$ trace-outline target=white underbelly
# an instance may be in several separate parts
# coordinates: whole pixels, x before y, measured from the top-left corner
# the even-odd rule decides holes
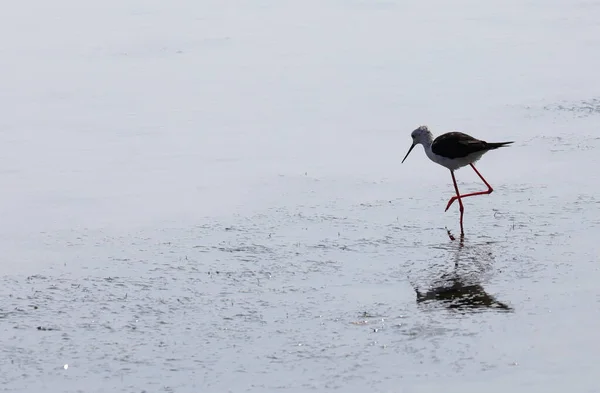
[[[431,153],[429,156],[431,160],[451,170],[456,170],[460,168],[468,165],[475,162],[481,158],[485,152],[481,152],[473,153],[465,157],[451,159]]]

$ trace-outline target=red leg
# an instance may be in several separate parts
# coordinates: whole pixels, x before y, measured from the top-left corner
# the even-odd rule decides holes
[[[454,198],[457,198],[459,203],[460,216],[460,220],[461,238],[464,237],[463,221],[464,207],[462,201],[462,197],[459,192],[457,184],[454,173],[452,170],[451,173],[456,193],[456,197]]]
[[[483,177],[475,167],[472,163],[470,165],[476,173],[485,184],[488,188],[488,190],[479,192],[475,192],[467,194],[461,195],[460,198],[463,198],[472,196],[490,194],[493,192],[493,188],[491,186]],[[453,196],[449,201],[445,210],[446,212],[448,209],[457,198],[458,200],[457,196]]]

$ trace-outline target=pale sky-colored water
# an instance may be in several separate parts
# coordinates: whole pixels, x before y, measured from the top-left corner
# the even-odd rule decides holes
[[[2,157],[0,207],[3,259],[0,295],[0,390],[10,392],[153,392],[297,392],[334,390],[386,392],[481,391],[597,392],[599,281],[598,121],[600,114],[597,82],[600,2],[433,2],[367,1],[105,2],[92,5],[62,0],[19,2],[6,6],[0,17],[0,84]],[[401,166],[414,127],[427,123],[436,135],[456,129],[489,141],[515,140],[514,146],[488,153],[477,166],[495,189],[492,195],[465,200],[465,245],[448,240],[444,227],[458,232],[458,207],[443,211],[453,191],[449,172],[429,161],[419,146]],[[470,169],[456,172],[464,191],[484,189]],[[438,296],[417,304],[417,292]]]

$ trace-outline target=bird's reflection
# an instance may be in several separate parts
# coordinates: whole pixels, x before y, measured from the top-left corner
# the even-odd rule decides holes
[[[451,260],[454,264],[452,272],[447,270],[430,283],[426,289],[415,287],[417,304],[424,305],[434,303],[456,311],[468,312],[486,309],[509,312],[513,310],[509,305],[498,300],[487,292],[481,283],[492,269],[493,255],[490,243],[472,244],[465,243],[462,237],[459,242],[452,242],[450,246],[439,246],[447,250]]]
[[[504,303],[499,301],[494,297],[486,292],[482,285],[462,281],[460,275],[446,280],[442,285],[438,284],[425,292],[421,292],[418,288],[416,289],[417,299],[417,303],[430,302],[435,301],[441,303],[449,309],[456,309],[465,311],[472,310],[483,309],[487,308],[508,311],[512,311],[511,307]]]

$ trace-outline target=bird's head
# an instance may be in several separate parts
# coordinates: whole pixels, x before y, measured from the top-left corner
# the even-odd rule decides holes
[[[426,125],[423,125],[412,131],[411,136],[413,142],[402,162],[403,163],[406,159],[414,147],[419,144],[425,144],[425,142],[432,139],[432,135],[430,131]]]

